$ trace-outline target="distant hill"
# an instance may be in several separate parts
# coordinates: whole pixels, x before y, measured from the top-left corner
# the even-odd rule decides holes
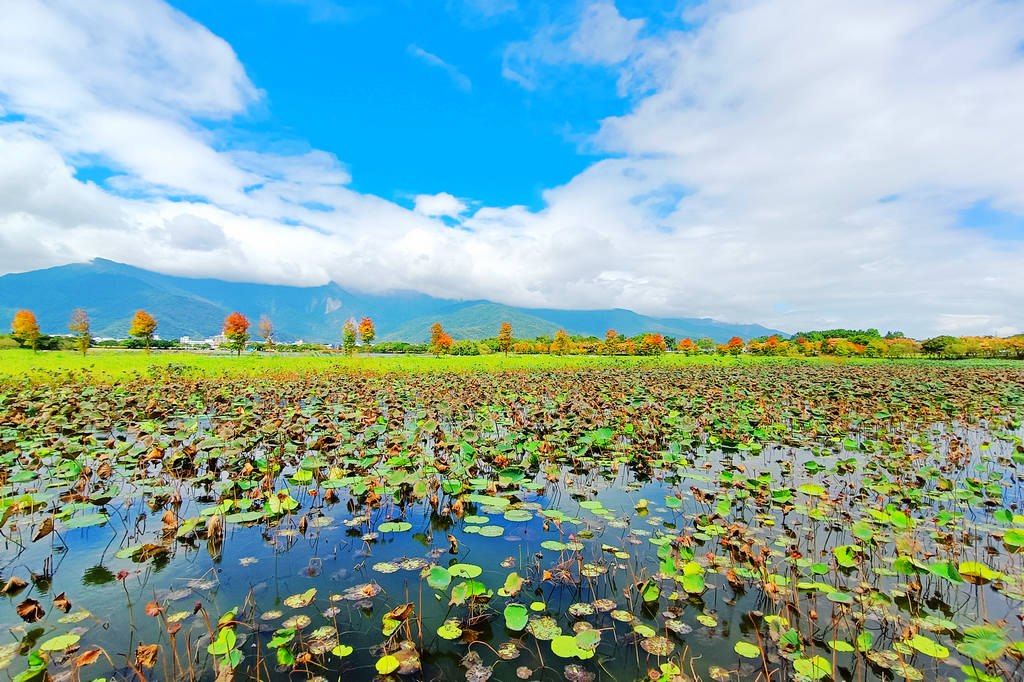
[[[262,313],[272,318],[280,341],[338,342],[345,318],[367,316],[374,318],[379,340],[427,341],[431,324],[439,320],[454,339],[479,339],[495,336],[502,321],[509,321],[517,338],[531,338],[563,328],[573,334],[602,336],[609,327],[629,336],[649,330],[680,337],[708,336],[722,343],[733,335],[747,338],[781,332],[752,324],[732,324],[705,318],[653,318],[627,310],[569,310],[516,308],[488,301],[463,301],[436,298],[415,292],[399,292],[377,295],[348,291],[333,283],[317,287],[300,287],[231,282],[165,275],[99,258],[87,264],[72,264],[0,277],[0,324],[4,328],[19,308],[33,309],[44,333],[66,333],[71,310],[80,306],[90,313],[94,337],[125,337],[136,309],[145,309],[159,321],[158,334],[161,338],[203,338],[217,334],[224,316],[236,310],[247,315],[254,326]]]

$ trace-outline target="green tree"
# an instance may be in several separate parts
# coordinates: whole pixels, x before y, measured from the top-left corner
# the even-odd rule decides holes
[[[342,337],[343,349],[347,354],[352,355],[355,350],[358,332],[357,324],[354,319],[350,317],[344,322],[342,330]]]
[[[953,355],[958,340],[954,337],[947,335],[942,335],[925,340],[921,345],[922,351],[929,354],[944,356]]]

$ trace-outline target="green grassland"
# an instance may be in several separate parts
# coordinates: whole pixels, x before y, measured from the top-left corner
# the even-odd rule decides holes
[[[0,351],[0,381],[15,381],[28,378],[34,381],[61,381],[78,374],[87,374],[97,381],[118,381],[134,376],[187,375],[201,376],[220,375],[278,375],[283,378],[310,372],[335,371],[373,372],[502,371],[607,367],[696,365],[709,366],[812,364],[921,364],[945,366],[1024,368],[1020,362],[997,360],[944,361],[931,359],[895,360],[748,356],[688,356],[673,354],[650,357],[623,356],[617,357],[594,356],[500,355],[457,357],[408,356],[372,357],[357,355],[350,357],[341,354],[285,355],[247,353],[237,356],[221,353],[156,352],[146,356],[144,352],[95,350],[85,356],[69,351],[34,353],[24,350]]]

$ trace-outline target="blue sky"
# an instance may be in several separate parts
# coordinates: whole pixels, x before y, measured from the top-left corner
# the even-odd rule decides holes
[[[244,133],[284,146],[307,146],[332,151],[351,169],[352,188],[411,205],[412,194],[447,192],[496,206],[524,205],[540,209],[542,190],[568,181],[602,155],[586,145],[586,136],[595,132],[601,119],[626,112],[629,101],[616,93],[616,76],[604,69],[580,66],[567,67],[555,82],[531,91],[501,76],[504,47],[510,42],[528,39],[538,17],[557,13],[560,3],[534,7],[516,3],[516,8],[490,15],[469,3],[435,1],[383,3],[252,2],[248,0],[178,0],[174,5],[230,42],[254,84],[267,93],[264,105],[232,125],[245,144]],[[464,79],[424,58],[418,50],[439,58]]]
[[[487,299],[518,306],[593,309],[620,307],[658,316],[689,316],[758,323],[784,330],[844,327],[900,329],[911,335],[1018,332],[1024,325],[1024,3],[976,0],[822,2],[818,0],[627,1],[429,0],[379,3],[314,0],[22,0],[6,7],[0,38],[0,275],[102,257],[170,274],[296,285],[338,283],[348,289],[375,292],[411,290],[448,298]]]

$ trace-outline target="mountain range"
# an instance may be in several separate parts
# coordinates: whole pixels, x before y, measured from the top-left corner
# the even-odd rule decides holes
[[[478,339],[496,336],[501,322],[510,321],[516,338],[532,338],[564,329],[571,334],[603,336],[609,328],[628,336],[650,331],[681,338],[710,337],[720,343],[733,336],[747,338],[782,332],[754,324],[733,324],[706,318],[655,318],[623,309],[588,310],[527,309],[481,300],[442,299],[415,292],[397,292],[381,295],[348,291],[333,283],[311,288],[170,276],[99,258],[92,261],[0,276],[0,320],[10,320],[18,309],[28,308],[35,313],[43,333],[66,333],[71,309],[84,308],[90,315],[94,337],[126,337],[134,311],[143,308],[160,322],[156,333],[162,338],[205,338],[219,333],[224,316],[236,310],[247,315],[254,326],[263,313],[274,322],[277,341],[337,342],[345,318],[368,316],[374,319],[378,341],[404,341],[418,343],[428,340],[430,325],[439,321],[454,339]]]

